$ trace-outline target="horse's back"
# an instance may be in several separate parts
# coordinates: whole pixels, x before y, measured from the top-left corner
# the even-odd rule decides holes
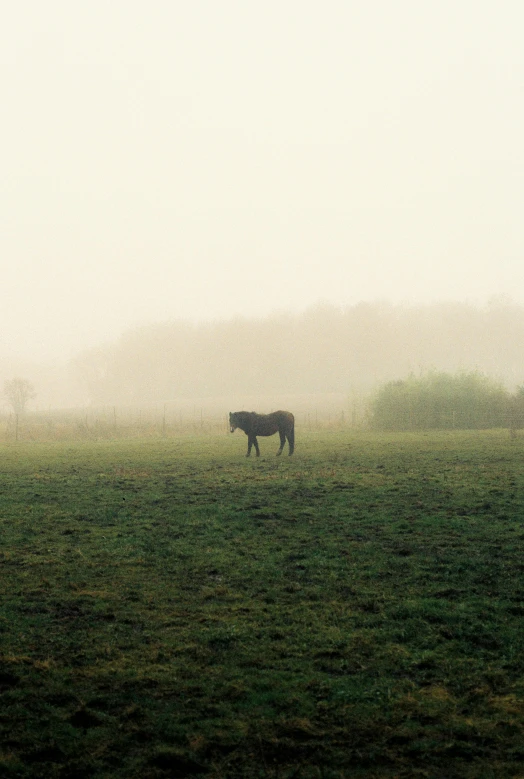
[[[266,415],[260,414],[256,415],[255,427],[258,435],[272,435],[277,432],[286,432],[294,428],[294,415],[287,411],[279,410]]]
[[[280,410],[275,412],[274,413],[274,417],[278,420],[279,424],[288,428],[293,427],[295,419],[293,413],[288,411]]]

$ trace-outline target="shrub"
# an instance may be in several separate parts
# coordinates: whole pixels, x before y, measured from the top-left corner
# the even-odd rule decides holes
[[[420,377],[410,376],[404,380],[389,382],[381,387],[372,402],[371,424],[375,429],[391,430],[450,429],[454,428],[469,429],[478,429],[507,426],[511,397],[506,389],[498,382],[477,372],[465,372],[453,375],[439,372],[431,372]]]

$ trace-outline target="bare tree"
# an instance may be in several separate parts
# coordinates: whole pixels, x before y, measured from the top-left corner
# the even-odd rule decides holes
[[[11,406],[15,415],[15,441],[18,441],[19,423],[19,417],[25,410],[27,403],[36,396],[32,383],[26,379],[18,378],[4,381],[4,389],[3,394],[5,398]]]
[[[16,415],[23,413],[29,400],[34,399],[36,395],[34,388],[31,382],[26,379],[18,378],[4,381],[4,391],[3,393],[5,398],[11,406]]]

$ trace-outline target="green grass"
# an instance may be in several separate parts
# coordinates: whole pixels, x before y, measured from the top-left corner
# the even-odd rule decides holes
[[[210,777],[336,778],[341,777],[522,777],[524,756],[524,472],[523,439],[511,440],[507,432],[382,435],[298,431],[296,456],[275,458],[278,439],[261,439],[262,458],[245,459],[245,436],[189,436],[172,440],[10,445],[1,449],[0,539],[0,773],[1,777]]]

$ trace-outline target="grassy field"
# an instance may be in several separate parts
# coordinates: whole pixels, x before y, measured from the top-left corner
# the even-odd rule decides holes
[[[260,439],[262,458],[245,459],[246,436],[196,435],[164,440],[7,445],[0,448],[0,776],[76,779],[87,777],[253,777],[296,778],[385,777],[485,778],[524,777],[524,439],[511,440],[507,431],[403,435],[298,432],[296,456],[275,458],[278,438]]]

